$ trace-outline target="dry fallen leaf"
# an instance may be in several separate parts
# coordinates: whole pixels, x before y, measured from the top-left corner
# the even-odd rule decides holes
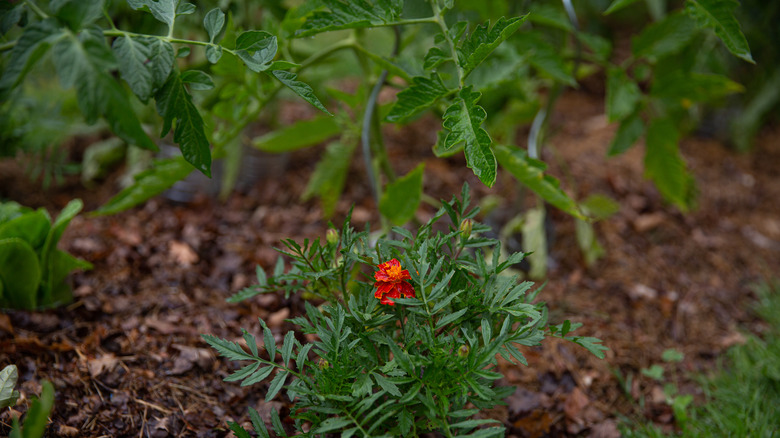
[[[88,359],[87,366],[91,377],[95,378],[102,374],[103,372],[110,371],[116,366],[119,361],[115,355],[109,353],[94,359]]]
[[[188,267],[198,262],[199,259],[197,253],[186,243],[174,240],[169,243],[169,253],[180,266]]]

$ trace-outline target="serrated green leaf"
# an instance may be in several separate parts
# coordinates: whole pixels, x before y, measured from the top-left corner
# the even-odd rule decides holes
[[[266,379],[270,375],[274,368],[273,366],[267,366],[258,370],[251,375],[246,378],[242,383],[241,381],[241,386],[249,386],[262,381]]]
[[[620,122],[620,125],[611,143],[607,156],[614,156],[623,153],[637,142],[644,132],[644,124],[638,112],[636,112]]]
[[[494,423],[498,422],[498,420],[490,419],[470,419],[472,420],[467,420],[452,424],[450,424],[449,428],[460,429],[471,429],[481,425],[487,424]]]
[[[190,95],[185,88],[180,73],[173,71],[163,86],[155,95],[158,113],[163,116],[164,120],[161,136],[165,136],[171,129],[174,119],[177,119],[173,139],[180,146],[183,158],[207,176],[211,177],[211,155],[209,143],[205,133],[203,119],[193,103]]]
[[[14,406],[19,396],[19,392],[14,390],[18,377],[18,371],[16,366],[12,364],[13,365],[7,365],[0,373],[0,409]]]
[[[126,0],[133,10],[141,10],[149,12],[158,20],[168,25],[169,29],[173,26],[176,16],[190,14],[194,12],[195,8],[192,4],[178,0]]]
[[[235,434],[236,438],[251,438],[251,436],[242,426],[235,422],[230,421],[227,423],[230,430]]]
[[[518,181],[529,188],[547,202],[559,209],[575,217],[582,219],[587,219],[578,209],[576,202],[561,189],[559,181],[553,177],[545,174],[546,166],[545,162],[528,157],[527,152],[519,148],[506,146],[499,146],[494,149],[498,160],[504,168],[508,170]]]
[[[90,25],[100,17],[103,9],[103,0],[53,0],[49,5],[50,12],[71,29],[76,32]]]
[[[458,319],[468,311],[468,308],[464,308],[457,311],[446,315],[439,320],[436,325],[437,330],[442,327]]]
[[[270,383],[268,391],[265,398],[266,401],[271,401],[278,393],[282,388],[286,379],[289,374],[287,371],[280,370],[274,377]]]
[[[381,388],[396,397],[401,397],[401,393],[395,383],[394,383],[384,376],[380,374],[376,373],[372,373],[374,379]]]
[[[442,144],[442,152],[446,152],[461,143],[465,144],[464,149],[468,167],[472,169],[477,177],[488,187],[492,186],[496,178],[496,160],[490,146],[492,142],[488,133],[481,126],[487,115],[485,111],[477,102],[482,94],[474,91],[472,86],[468,86],[460,91],[454,102],[445,112],[443,116],[443,127],[449,131]]]
[[[744,91],[743,86],[722,75],[712,74],[689,73],[676,71],[671,73],[657,76],[650,91],[650,96],[673,100],[683,104],[686,99],[693,102],[707,102],[721,98],[731,94]]]
[[[430,70],[434,69],[444,62],[452,60],[451,56],[438,47],[432,47],[426,54],[424,58],[424,62],[423,67],[426,70]]]
[[[194,90],[209,90],[215,87],[214,83],[210,76],[206,73],[202,71],[196,70],[189,70],[181,73],[181,81],[190,85],[190,88]]]
[[[120,36],[113,41],[112,48],[118,62],[119,70],[121,76],[128,84],[133,92],[142,102],[146,103],[151,96],[155,87],[152,71],[148,63],[151,57],[151,47],[144,42],[156,39],[143,37],[133,38],[124,36]]]
[[[736,56],[750,63],[755,63],[752,57],[748,43],[733,12],[740,3],[735,0],[686,0],[685,9],[690,16],[695,19],[699,27],[708,28],[712,28],[730,52]]]
[[[609,122],[622,120],[634,113],[642,97],[642,94],[637,84],[631,79],[627,75],[623,69],[619,68],[612,68],[608,69],[606,100],[606,110]]]
[[[207,13],[204,18],[203,24],[209,36],[209,43],[218,43],[217,37],[218,37],[224,26],[225,22],[225,14],[218,8],[214,8]]]
[[[432,74],[430,78],[419,76],[414,77],[412,85],[397,94],[397,100],[386,117],[386,121],[396,123],[404,123],[426,109],[430,107],[439,99],[449,92],[438,74]]]
[[[276,408],[271,408],[271,420],[274,431],[277,435],[286,438],[287,436],[280,417],[278,412]]]
[[[345,29],[365,28],[397,21],[403,9],[403,2],[399,0],[377,0],[373,1],[365,0],[322,0],[323,4],[329,8],[331,12],[317,11],[312,14],[295,34],[296,37],[310,36],[322,32]]]
[[[311,87],[303,82],[297,80],[297,74],[281,70],[273,70],[272,75],[296,94],[317,108],[329,115],[332,115],[319,100],[314,93]]]
[[[680,154],[678,142],[680,133],[673,121],[667,118],[652,120],[647,129],[645,162],[645,175],[652,180],[663,196],[683,211],[687,211],[691,207],[695,191],[694,180],[687,170],[686,165]]]
[[[358,398],[367,395],[371,394],[372,390],[373,383],[369,374],[360,374],[352,385],[352,396]]]
[[[600,359],[604,359],[605,355],[605,351],[610,349],[600,343],[603,343],[600,339],[592,337],[572,337],[570,338],[566,338],[579,345],[585,348],[595,356]]]
[[[239,381],[244,379],[248,377],[256,371],[260,366],[262,362],[256,361],[258,362],[251,363],[234,372],[222,380],[229,382]]]
[[[300,371],[302,370],[308,359],[308,355],[309,351],[313,348],[314,344],[306,344],[301,349],[298,354],[296,358],[296,365]]]
[[[317,164],[301,197],[306,200],[316,195],[320,198],[323,214],[327,217],[332,216],[339,198],[344,188],[352,156],[357,145],[356,142],[343,143],[339,141],[333,141],[327,147],[324,155]]]
[[[49,49],[59,39],[63,38],[64,34],[54,19],[48,19],[33,23],[26,27],[9,54],[9,58],[14,60],[4,66],[4,70],[0,79],[0,101],[4,101],[8,96],[11,90],[19,84],[34,65]]]
[[[206,334],[202,334],[201,337],[222,356],[231,360],[256,360],[256,358],[250,354],[246,353],[238,343],[229,341]]]
[[[161,193],[172,186],[176,182],[182,180],[193,171],[192,166],[181,157],[171,158],[171,159],[156,161],[151,169],[145,171],[135,176],[135,182],[112,198],[92,213],[98,215],[111,215],[129,209]]]
[[[458,63],[464,71],[463,76],[465,78],[478,66],[482,63],[495,48],[512,35],[523,23],[528,15],[507,19],[504,17],[499,18],[491,28],[489,21],[476,27],[472,33],[466,38],[457,50]]]
[[[53,60],[63,88],[75,87],[78,104],[88,123],[93,123],[99,115],[104,117],[115,134],[127,142],[146,149],[157,150],[156,144],[146,135],[139,121],[133,112],[124,90],[109,73],[117,64],[112,53],[106,45],[102,33],[84,31],[77,36],[71,33],[58,41],[53,52]]]
[[[236,54],[252,71],[259,72],[268,70],[271,66],[278,49],[277,37],[265,31],[255,31],[253,30],[244,32],[236,39]]]
[[[319,425],[316,429],[311,432],[316,433],[323,433],[332,432],[341,429],[346,426],[354,424],[352,420],[347,418],[339,417],[332,417],[328,418],[321,423]]]
[[[634,3],[639,0],[614,0],[604,12],[604,15],[608,15],[624,8]]]
[[[408,222],[414,215],[419,205],[422,194],[424,163],[421,163],[407,174],[391,183],[387,184],[380,200],[379,209],[383,216],[396,225],[402,225]]]
[[[289,367],[289,361],[291,357],[293,348],[295,344],[294,332],[290,331],[285,335],[282,347],[282,364]]]
[[[635,56],[639,57],[644,56],[654,60],[661,57],[678,52],[684,48],[691,40],[695,34],[695,24],[688,16],[682,13],[672,13],[662,20],[648,26],[637,36],[632,38],[632,51]]]
[[[282,127],[260,137],[257,137],[252,140],[252,145],[258,149],[266,152],[275,153],[288,152],[319,144],[336,135],[341,132],[341,127],[334,117],[320,116],[307,120],[299,121],[290,125]]]
[[[249,414],[255,433],[261,438],[270,438],[270,435],[264,422],[257,411],[253,408],[249,406]]]

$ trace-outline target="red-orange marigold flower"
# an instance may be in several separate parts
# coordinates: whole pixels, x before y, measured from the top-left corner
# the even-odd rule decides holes
[[[415,289],[406,280],[412,279],[408,271],[401,268],[400,262],[396,259],[392,259],[387,262],[378,265],[379,269],[375,274],[375,286],[377,289],[375,293],[375,297],[380,300],[381,304],[395,305],[392,299],[402,298],[415,298]]]

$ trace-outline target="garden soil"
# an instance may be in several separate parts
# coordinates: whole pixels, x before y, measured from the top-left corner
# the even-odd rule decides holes
[[[576,436],[618,437],[620,418],[649,420],[672,431],[674,419],[660,384],[641,374],[642,369],[661,362],[662,352],[674,348],[685,354],[679,365],[665,364],[667,374],[682,392],[704,399],[693,377],[713,371],[719,354],[765,328],[751,310],[755,285],[780,274],[780,127],[765,128],[753,152],[741,155],[699,132],[682,142],[681,151],[698,185],[698,207],[686,214],[664,203],[654,186],[643,177],[643,145],[639,145],[620,157],[605,158],[615,127],[605,121],[602,94],[580,91],[564,94],[550,122],[550,135],[543,157],[569,194],[581,200],[594,193],[608,196],[620,202],[620,211],[594,226],[606,256],[587,267],[577,245],[574,219],[548,206],[549,270],[540,299],[548,302],[552,323],[569,319],[584,323],[578,334],[601,338],[610,349],[602,361],[573,344],[551,338],[537,348],[525,348],[528,367],[498,363],[506,378],[498,383],[518,387],[505,405],[485,414],[503,422],[510,437]],[[322,146],[289,155],[285,172],[254,175],[258,179],[223,202],[200,193],[184,204],[160,196],[133,210],[105,218],[82,214],[73,220],[59,247],[93,263],[94,270],[72,274],[74,302],[66,307],[46,312],[6,311],[0,314],[0,366],[18,365],[20,400],[14,408],[0,413],[0,436],[8,433],[12,415],[24,414],[45,379],[55,384],[56,400],[47,436],[109,437],[184,436],[213,437],[230,436],[226,421],[248,423],[247,406],[255,407],[268,422],[271,409],[277,409],[291,427],[289,403],[280,396],[265,403],[266,384],[244,387],[221,380],[238,366],[215,355],[199,335],[208,333],[238,341],[242,328],[259,335],[258,317],[265,319],[279,340],[293,326],[286,320],[302,313],[302,298],[270,294],[232,305],[224,299],[253,283],[256,265],[268,270],[275,262],[281,239],[323,238],[328,227],[316,200],[301,201],[307,181],[324,150]],[[424,161],[426,193],[449,200],[468,180],[474,199],[494,208],[481,219],[498,228],[537,203],[527,192],[519,189],[509,175],[500,174],[493,189],[479,184],[461,157],[438,159],[430,151],[438,129],[434,118],[424,118],[404,128],[387,127],[385,135],[393,165],[402,174]],[[117,190],[118,170],[97,191],[86,190],[75,180],[47,190],[26,178],[18,161],[0,161],[0,196],[57,213],[72,197],[81,197],[90,212]],[[379,221],[360,158],[356,156],[333,222],[339,224],[354,203],[353,223],[359,228]],[[85,144],[97,139],[81,138],[71,144],[76,159]],[[417,214],[422,222],[435,212],[426,205]],[[295,119],[299,106],[289,105],[287,118]],[[508,238],[520,250],[519,235]],[[518,139],[528,134],[520,128]]]

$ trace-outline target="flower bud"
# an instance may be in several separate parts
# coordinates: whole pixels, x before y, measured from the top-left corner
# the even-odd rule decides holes
[[[327,230],[326,235],[326,241],[331,245],[336,245],[339,241],[339,235],[338,231],[332,228],[331,228]]]
[[[459,357],[464,358],[468,356],[470,352],[470,350],[469,346],[464,344],[460,346],[457,353]]]
[[[325,369],[330,368],[330,365],[328,361],[321,358],[320,358],[318,362],[318,367],[321,369]]]
[[[468,218],[463,220],[462,221],[459,228],[461,235],[464,239],[468,239],[470,237],[472,230],[473,226],[473,222],[472,219]]]

